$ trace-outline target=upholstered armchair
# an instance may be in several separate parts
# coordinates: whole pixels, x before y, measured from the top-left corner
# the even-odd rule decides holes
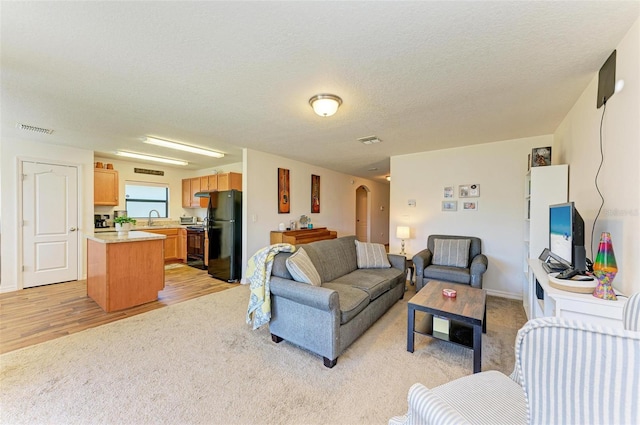
[[[624,329],[606,328],[579,321],[571,321],[554,317],[535,319],[528,322],[519,330],[515,345],[515,366],[510,377],[496,371],[486,371],[461,378],[431,389],[419,383],[412,386],[408,396],[409,409],[406,415],[391,418],[388,425],[460,424],[640,424],[640,328],[640,294],[635,294],[625,305],[623,316]]]
[[[435,280],[469,285],[476,288],[482,288],[483,275],[488,265],[487,257],[482,254],[481,240],[477,237],[441,235],[429,235],[427,242],[427,248],[414,255],[413,259],[416,275],[416,291],[420,290],[429,280]]]

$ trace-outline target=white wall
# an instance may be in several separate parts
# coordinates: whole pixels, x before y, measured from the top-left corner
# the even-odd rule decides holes
[[[614,288],[628,294],[640,291],[640,57],[640,19],[635,24],[617,47],[616,77],[625,81],[624,90],[613,95],[607,103],[602,135],[603,139],[604,161],[598,180],[598,184],[606,202],[595,227],[593,246],[593,256],[597,251],[597,246],[601,232],[606,231],[611,234],[619,272],[614,281]],[[569,198],[574,201],[585,222],[586,234],[587,257],[593,258],[590,252],[592,226],[601,203],[594,181],[600,161],[600,123],[604,108],[596,109],[598,74],[593,79],[554,134],[556,150],[563,161],[570,164],[570,175]]]
[[[324,227],[338,231],[338,237],[355,234],[355,194],[358,186],[363,185],[369,188],[371,233],[371,242],[388,243],[389,213],[389,185],[340,173],[308,164],[253,150],[244,149],[244,193],[243,216],[246,225],[243,231],[243,275],[245,271],[248,258],[261,248],[270,244],[270,231],[277,230],[280,222],[287,224],[292,220],[297,220],[304,214],[311,217],[314,227]],[[290,186],[291,214],[279,214],[277,206],[277,168],[285,168],[290,170]],[[320,213],[310,214],[310,187],[312,174],[320,175],[321,201]]]
[[[524,201],[524,178],[527,171],[527,159],[533,147],[552,146],[552,135],[497,142],[466,147],[391,157],[391,206],[390,229],[394,229],[399,225],[407,225],[411,227],[412,239],[405,241],[405,251],[412,255],[426,247],[427,237],[431,234],[443,234],[476,236],[482,239],[483,251],[488,258],[489,266],[483,281],[483,287],[493,294],[522,299],[522,276]],[[453,200],[458,200],[458,209],[455,213],[442,211],[443,187],[452,185],[456,188]],[[458,198],[458,186],[465,184],[480,184],[480,198]],[[462,211],[462,199],[477,200],[478,211]],[[400,242],[392,231],[390,242],[390,252],[399,252]],[[408,206],[408,200],[416,200],[416,207]]]
[[[94,225],[93,216],[93,151],[79,149],[20,139],[8,139],[3,137],[0,149],[2,185],[0,214],[2,218],[1,228],[2,236],[2,244],[0,248],[1,273],[0,292],[10,291],[22,288],[21,275],[17,270],[21,265],[21,257],[22,247],[18,239],[19,222],[19,191],[21,187],[19,178],[18,169],[20,160],[33,160],[47,163],[73,165],[78,167],[79,201],[79,230],[78,234],[80,246],[83,247],[85,243],[85,234],[93,232]],[[85,266],[86,262],[85,250],[81,249],[80,268],[83,278],[86,274]]]

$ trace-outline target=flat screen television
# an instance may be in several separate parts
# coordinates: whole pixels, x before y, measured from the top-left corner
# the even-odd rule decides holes
[[[586,258],[586,252],[584,244],[584,222],[573,202],[558,204],[549,206],[549,250],[556,256],[563,260],[575,270],[582,272],[587,271]]]

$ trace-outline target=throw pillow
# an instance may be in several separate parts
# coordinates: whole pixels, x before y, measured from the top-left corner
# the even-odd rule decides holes
[[[389,262],[385,248],[382,244],[372,243],[364,243],[356,240],[357,264],[358,268],[390,268],[391,266]]]
[[[289,272],[296,281],[313,285],[314,286],[321,286],[321,279],[309,256],[303,248],[299,248],[297,251],[286,259],[286,266]]]
[[[468,264],[469,255],[470,239],[435,239],[434,244],[434,250],[432,263],[436,265],[446,266],[461,267],[466,268]]]

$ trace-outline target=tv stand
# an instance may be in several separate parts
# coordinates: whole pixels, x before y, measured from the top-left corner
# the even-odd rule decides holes
[[[623,329],[622,318],[623,308],[628,298],[620,295],[617,301],[604,300],[594,297],[590,294],[575,293],[554,288],[549,285],[548,273],[544,270],[542,261],[536,258],[528,261],[529,266],[528,295],[531,302],[528,319],[543,317],[561,317],[574,320],[580,320],[603,326],[608,326]]]

